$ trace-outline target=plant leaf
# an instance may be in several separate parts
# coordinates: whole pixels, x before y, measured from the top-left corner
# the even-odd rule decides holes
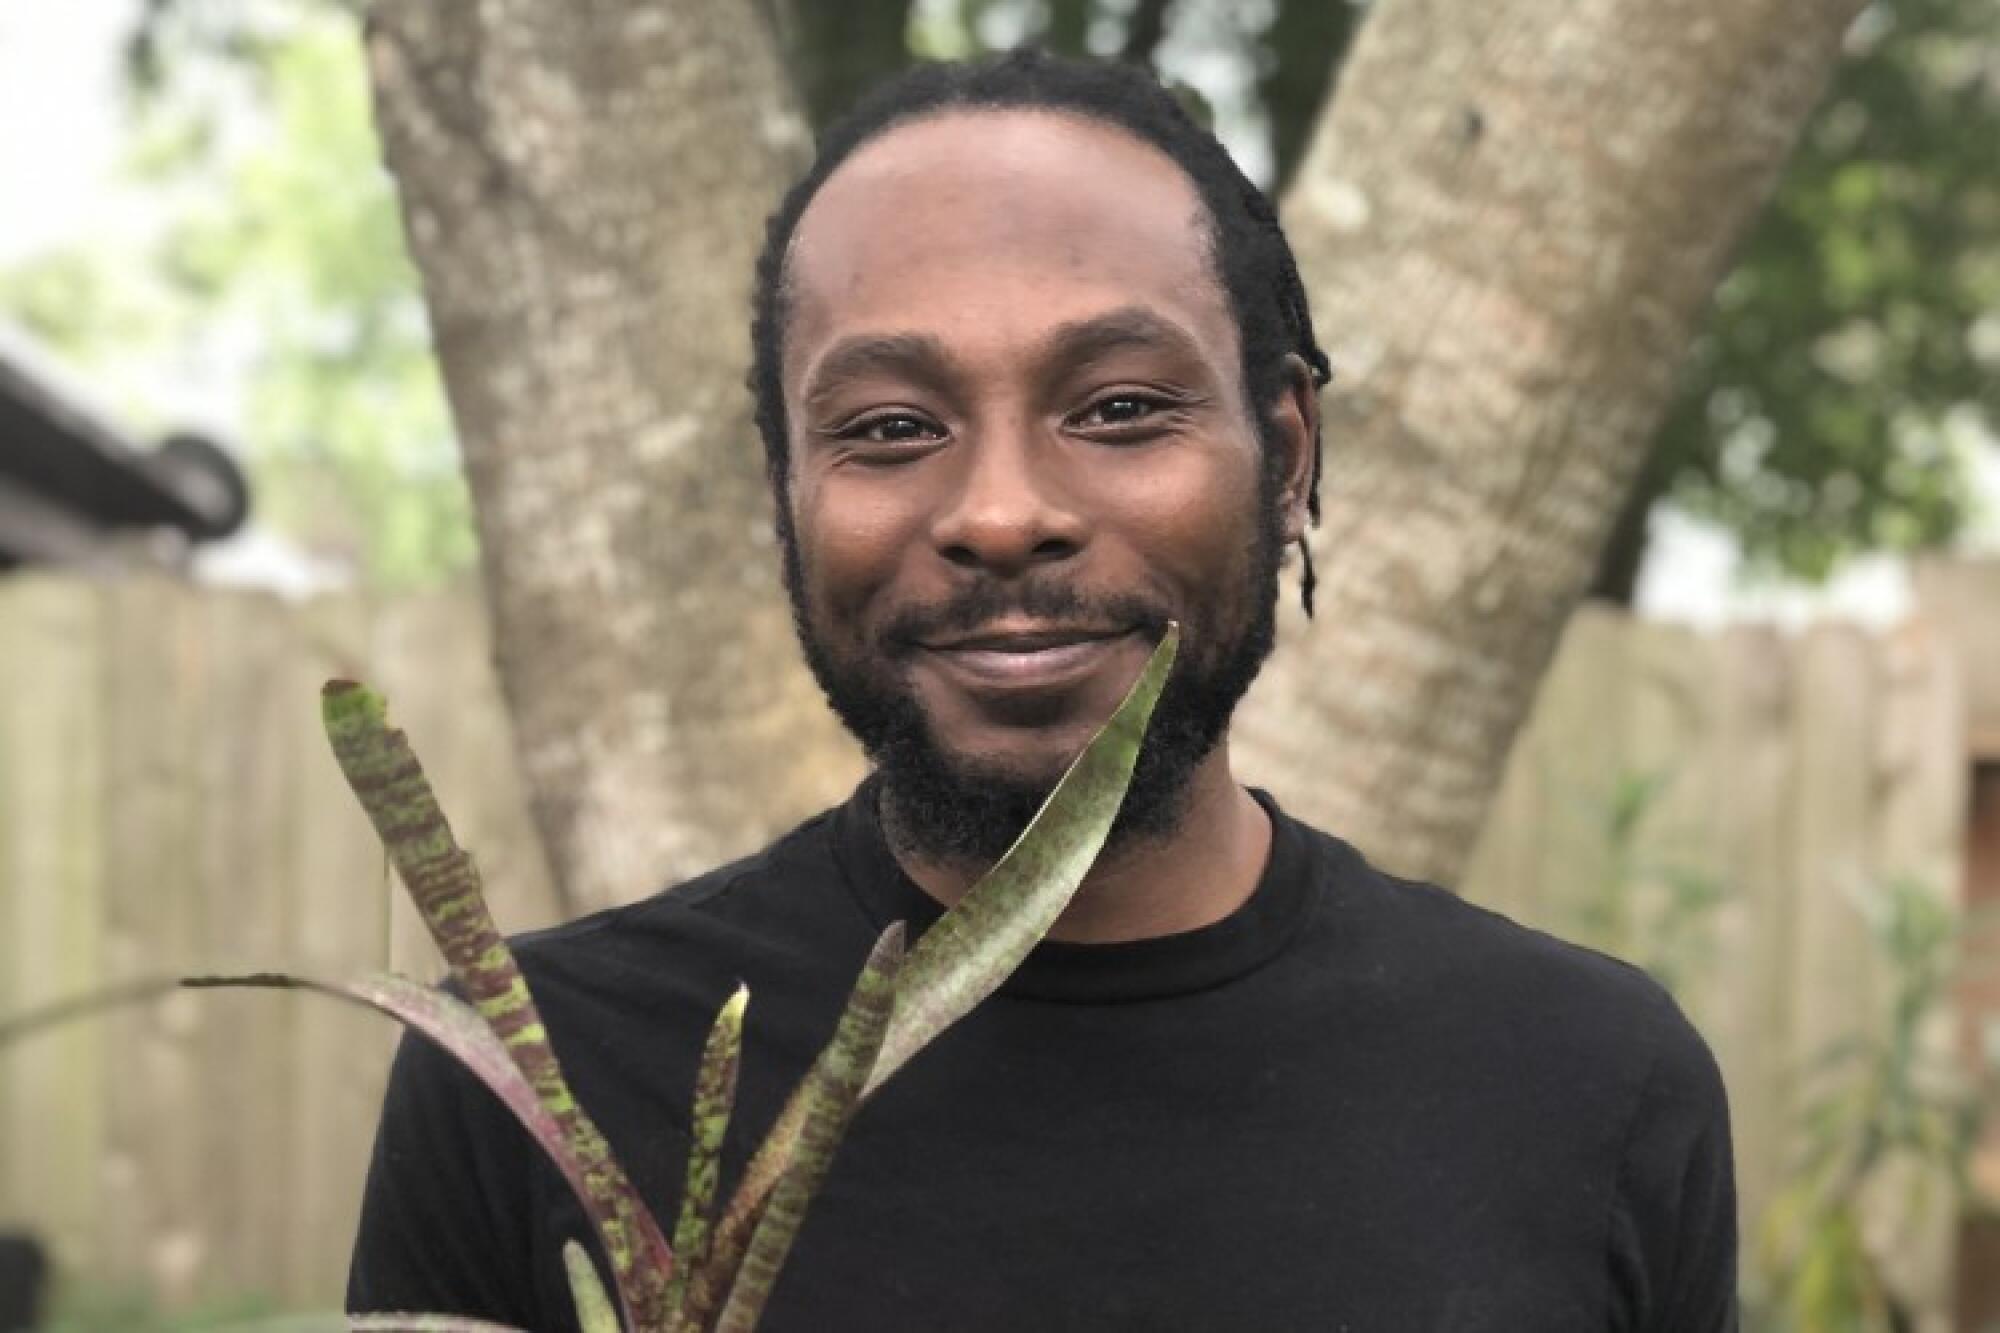
[[[88,991],[0,1019],[0,1047],[34,1036],[47,1029],[96,1016],[117,1008],[151,1001],[181,988],[182,980],[174,975],[138,979],[125,983]]]
[[[368,1313],[348,1316],[347,1325],[350,1333],[525,1333],[510,1326],[472,1318],[441,1314],[409,1313]]]
[[[690,1142],[681,1207],[672,1243],[678,1264],[668,1291],[669,1308],[674,1312],[677,1328],[684,1327],[685,1287],[690,1274],[700,1271],[707,1262],[708,1244],[714,1222],[723,1143],[732,1112],[740,1060],[743,1020],[748,998],[748,988],[740,985],[719,1011],[707,1040],[697,1078],[690,1125]]]
[[[1124,798],[1152,712],[1174,662],[1179,642],[1179,626],[1171,625],[1123,702],[1074,762],[1031,823],[1000,861],[913,946],[898,983],[895,1012],[864,1093],[872,1093],[914,1054],[1000,987],[1059,918],[1100,852]]]
[[[618,1320],[592,1261],[582,1246],[574,1240],[567,1240],[563,1248],[564,1259],[581,1333],[621,1333]]]
[[[376,973],[345,981],[330,981],[279,973],[262,973],[239,976],[188,977],[182,984],[195,989],[247,987],[309,991],[363,1005],[394,1017],[449,1053],[498,1097],[555,1163],[601,1236],[619,1227],[619,1221],[599,1192],[591,1190],[591,1165],[576,1153],[560,1122],[516,1064],[500,1038],[472,1007],[452,996],[394,974]]]
[[[901,969],[890,1024],[860,1097],[864,1100],[923,1046],[998,988],[1047,932],[1069,902],[1107,838],[1130,780],[1147,724],[1171,670],[1179,644],[1179,625],[1171,625],[1119,707],[1081,752],[1029,825],[999,862],[917,941]],[[769,1194],[785,1170],[806,1123],[805,1084],[793,1094],[748,1166],[713,1237],[713,1256],[725,1270],[742,1254]]]
[[[896,1000],[896,981],[904,959],[904,926],[896,921],[882,933],[863,968],[824,1057],[817,1061],[805,1080],[807,1115],[798,1144],[758,1223],[716,1326],[717,1333],[752,1333],[805,1214],[827,1172],[877,1058]]]
[[[571,1093],[528,986],[486,906],[477,869],[456,840],[406,735],[388,725],[386,704],[380,695],[352,682],[334,680],[322,687],[322,717],[336,760],[374,827],[460,987],[500,1040],[558,1127],[571,1155],[585,1166],[582,1180],[627,1320],[638,1330],[662,1329],[667,1321],[666,1291],[673,1254],[597,1126]]]

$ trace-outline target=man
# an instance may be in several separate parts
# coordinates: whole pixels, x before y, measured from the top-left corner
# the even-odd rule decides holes
[[[1232,779],[1226,723],[1271,645],[1279,560],[1315,504],[1321,357],[1288,249],[1262,196],[1147,77],[1019,54],[984,66],[923,68],[886,89],[823,142],[818,161],[774,217],[759,274],[753,375],[800,642],[824,690],[877,765],[853,799],[753,856],[653,899],[524,940],[518,948],[573,1084],[662,1218],[676,1207],[688,1097],[706,1024],[740,977],[753,991],[729,1166],[734,1172],[823,1041],[869,942],[892,919],[921,931],[997,857],[1130,682],[1168,619],[1184,626],[1184,646],[1110,845],[1051,936],[1002,991],[910,1064],[858,1117],[778,1283],[765,1326],[780,1330],[1313,1329],[1710,1332],[1733,1325],[1734,1218],[1726,1108],[1710,1054],[1661,991],[1634,970],[1517,927],[1435,888],[1393,880]],[[495,1102],[422,1044],[405,1043],[389,1093],[354,1263],[351,1307],[463,1311],[542,1331],[573,1328],[559,1244],[588,1230],[561,1182]]]

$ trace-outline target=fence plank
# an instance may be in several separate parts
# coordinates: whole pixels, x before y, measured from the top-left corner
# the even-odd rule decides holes
[[[38,1006],[83,993],[102,984],[102,846],[99,830],[101,788],[98,689],[100,600],[95,585],[37,577],[0,583],[0,792],[0,998],[11,1010]],[[39,1232],[59,1264],[74,1269],[93,1267],[100,1259],[99,1166],[103,1149],[106,1044],[101,1024],[77,1024],[0,1052],[0,1225],[27,1224]]]
[[[1624,618],[1604,608],[1586,606],[1574,616],[1538,697],[1534,753],[1541,786],[1539,856],[1529,920],[1568,939],[1589,933],[1589,920],[1613,875],[1613,859],[1607,835],[1609,801],[1627,769],[1629,639]]]
[[[1950,648],[1937,629],[1918,623],[1905,626],[1878,641],[1883,667],[1873,802],[1881,879],[1904,882],[1953,911],[1962,908],[1968,766],[1954,754],[1966,728]],[[1953,1183],[1944,1172],[1904,1168],[1874,1204],[1871,1217],[1882,1240],[1885,1267],[1915,1305],[1921,1333],[1944,1333],[1952,1327],[1957,1220]],[[1934,1069],[1952,1069],[1957,1060],[1955,1013],[1940,1006],[1920,1033],[1920,1045]]]
[[[200,823],[204,953],[214,964],[233,970],[258,970],[287,958],[293,895],[290,818],[298,765],[292,742],[301,701],[287,697],[292,647],[291,614],[270,596],[237,592],[211,592],[203,599],[205,643],[211,648],[204,684]],[[202,1170],[211,1205],[201,1286],[207,1294],[278,1294],[284,1269],[287,1203],[292,1186],[286,1127],[292,1105],[287,1070],[299,997],[258,991],[203,995],[204,1107]]]
[[[105,944],[108,976],[119,980],[182,972],[201,966],[201,871],[197,835],[205,647],[198,593],[164,576],[112,581],[105,589],[103,694],[105,799],[102,842],[106,859]],[[106,1036],[121,1055],[108,1088],[105,1208],[109,1269],[142,1283],[170,1307],[194,1301],[207,1244],[199,1163],[200,1127],[205,1116],[200,1021],[205,998],[187,994],[107,1019]]]
[[[1768,626],[1728,630],[1720,642],[1717,727],[1728,739],[1728,759],[1713,776],[1718,797],[1710,836],[1727,898],[1718,910],[1713,976],[1721,981],[1710,1007],[1718,1055],[1729,1083],[1741,1215],[1753,1226],[1782,1175],[1786,1125],[1793,954],[1790,946],[1795,884],[1790,871],[1795,754],[1792,743],[1792,654],[1787,644]]]
[[[1692,906],[1696,893],[1718,885],[1717,868],[1707,833],[1713,824],[1714,776],[1727,761],[1726,739],[1716,723],[1715,690],[1719,669],[1715,640],[1687,628],[1636,621],[1626,627],[1630,642],[1626,781],[1633,785],[1633,826],[1626,835],[1624,889],[1633,901],[1628,915],[1633,927],[1631,957],[1678,991],[1691,1018],[1706,1030],[1713,1016],[1705,1005],[1714,927],[1713,912]]]
[[[1818,625],[1806,633],[1797,646],[1797,694],[1793,734],[1797,793],[1792,830],[1791,873],[1796,886],[1792,938],[1796,961],[1789,1019],[1792,1067],[1799,1071],[1848,1033],[1879,1031],[1880,993],[1872,948],[1857,900],[1879,886],[1873,812],[1880,678],[1871,643],[1859,629],[1845,625]]]

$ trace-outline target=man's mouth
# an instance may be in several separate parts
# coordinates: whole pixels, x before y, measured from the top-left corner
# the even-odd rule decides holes
[[[968,634],[928,641],[924,646],[937,651],[986,651],[1020,653],[1032,653],[1079,644],[1117,638],[1130,631],[1127,627],[1100,628],[1038,625],[1030,623],[992,625]]]
[[[1089,670],[1099,659],[1116,648],[1135,631],[1127,627],[1073,627],[1022,623],[993,625],[971,633],[922,643],[928,655],[956,673],[986,685],[1002,688],[1041,687],[1063,684]]]

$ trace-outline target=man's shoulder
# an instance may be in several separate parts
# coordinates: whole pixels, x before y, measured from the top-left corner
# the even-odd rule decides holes
[[[1378,978],[1381,985],[1469,1025],[1538,1030],[1550,1044],[1585,1058],[1620,1053],[1617,1062],[1636,1056],[1643,1062],[1668,1049],[1677,1062],[1707,1060],[1707,1050],[1668,991],[1647,972],[1627,962],[1521,922],[1438,885],[1381,870],[1341,839],[1301,824],[1313,845],[1321,895],[1318,933],[1350,970]]]

